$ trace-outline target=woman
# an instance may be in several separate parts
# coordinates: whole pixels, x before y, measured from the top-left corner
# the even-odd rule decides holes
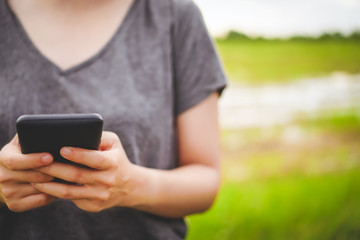
[[[0,189],[3,205],[0,209],[0,239],[184,239],[186,232],[183,216],[203,211],[210,207],[216,195],[219,185],[219,152],[217,120],[217,99],[225,85],[225,78],[198,8],[189,0],[27,0],[0,0],[0,148]],[[16,118],[23,114],[50,113],[74,113],[79,112],[98,112],[104,117],[104,131],[99,152],[95,151],[66,147],[61,150],[62,156],[72,161],[87,165],[91,170],[53,162],[53,157],[49,153],[21,154],[14,127]],[[82,184],[77,186],[51,182],[54,177]]]

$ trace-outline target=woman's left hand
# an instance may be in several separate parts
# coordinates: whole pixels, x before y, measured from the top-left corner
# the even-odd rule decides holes
[[[105,209],[116,206],[130,206],[132,200],[130,200],[133,189],[131,182],[131,177],[135,167],[128,159],[119,139],[117,135],[111,132],[103,132],[99,151],[93,150],[88,150],[79,148],[67,147],[62,148],[60,152],[63,157],[71,161],[85,165],[91,168],[83,168],[67,164],[55,162],[50,165],[36,169],[36,170],[51,176],[71,182],[77,183],[80,185],[71,185],[54,182],[40,183],[34,183],[33,186],[40,191],[53,196],[64,199],[70,199],[81,209],[92,212],[98,212]]]

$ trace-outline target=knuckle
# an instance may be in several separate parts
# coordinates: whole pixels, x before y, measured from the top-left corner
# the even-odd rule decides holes
[[[72,196],[71,190],[67,187],[66,186],[60,194],[62,196],[60,197],[66,199],[70,199]]]
[[[88,212],[97,213],[101,211],[101,208],[100,207],[95,205],[96,204],[90,203],[92,204],[76,204],[78,208],[82,209],[83,210]]]
[[[107,176],[102,180],[102,184],[106,186],[105,187],[109,188],[114,186],[116,183],[116,177],[114,176]]]
[[[92,205],[91,206],[89,210],[89,212],[97,213],[101,211],[103,209],[101,207],[94,204]]]
[[[0,155],[0,163],[3,163],[4,159],[4,154],[5,156],[4,152],[5,146],[2,150],[1,148]]]
[[[112,132],[110,132],[109,135],[110,137],[115,139],[119,139],[118,135],[116,133]]]
[[[95,162],[94,160],[94,167],[97,169],[103,168],[106,163],[107,160],[103,154],[99,154],[99,155],[96,160]]]
[[[0,183],[3,183],[9,180],[10,180],[9,176],[4,170],[0,168]]]
[[[81,170],[76,168],[75,167],[72,171],[72,173],[70,177],[70,181],[75,182],[81,182],[81,181],[83,178],[83,174]]]
[[[39,173],[36,173],[34,177],[34,180],[37,182],[42,182],[44,179],[45,178],[43,174]]]
[[[7,205],[8,209],[14,212],[19,212],[21,211],[20,206],[20,205],[15,202],[8,202]]]
[[[42,182],[51,181],[52,177],[50,176],[45,175],[41,173],[35,173],[33,176],[33,181],[36,182]]]
[[[119,158],[120,160],[121,158],[121,161],[127,160],[128,158],[126,154],[126,153],[123,148],[117,148],[116,151],[117,159],[115,156],[114,160],[114,164],[117,164]]]
[[[96,199],[101,202],[105,202],[109,200],[110,196],[110,195],[109,193],[105,191],[106,192],[104,192],[100,194],[96,195]]]
[[[12,170],[16,170],[16,162],[17,162],[15,157],[11,156],[7,158],[4,161],[5,166],[9,169]]]
[[[43,206],[43,205],[47,204],[48,200],[48,196],[44,194],[43,194],[41,195],[40,195],[38,200],[37,203],[38,206]]]
[[[6,198],[4,199],[11,199],[14,195],[15,193],[13,189],[8,187],[4,187],[4,185],[1,190],[1,192],[3,196],[4,197]]]
[[[110,167],[113,168],[117,167],[118,165],[118,161],[117,157],[113,156],[111,156],[110,161]]]

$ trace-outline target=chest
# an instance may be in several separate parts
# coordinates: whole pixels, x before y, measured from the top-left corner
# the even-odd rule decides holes
[[[27,1],[9,0],[9,6],[19,20],[20,24],[27,36],[34,46],[41,54],[60,68],[60,69],[65,70],[80,64],[93,56],[104,48],[122,24],[133,3],[133,0],[86,1],[56,1],[57,3],[48,4],[54,1],[37,1],[31,0]]]
[[[174,100],[173,67],[171,44],[171,19],[163,7],[153,14],[158,17],[154,18],[151,11],[146,10],[146,1],[135,0],[129,16],[122,22],[121,31],[117,31],[103,49],[91,58],[67,70],[62,70],[51,61],[43,56],[29,41],[14,17],[10,14],[0,12],[0,32],[5,34],[0,35],[0,147],[7,143],[15,134],[15,122],[17,117],[23,114],[50,113],[73,113],[96,112],[102,115],[104,119],[104,130],[113,131],[119,136],[130,161],[145,166],[167,169],[173,167],[176,163],[174,152]]]
[[[137,5],[133,5],[130,17],[122,23],[121,31],[117,32],[101,53],[82,63],[65,71],[61,70],[41,55],[26,39],[18,25],[10,15],[4,15],[3,19],[8,25],[2,25],[0,20],[0,32],[7,33],[0,36],[0,123],[0,145],[5,143],[15,134],[14,123],[17,117],[23,114],[44,113],[69,113],[96,112],[101,114],[105,121],[104,129],[116,132],[120,136],[127,151],[135,162],[146,158],[133,146],[141,146],[145,149],[155,149],[160,138],[158,134],[165,134],[167,140],[173,129],[173,97],[172,59],[170,29],[169,19],[165,16],[158,20],[146,15],[140,0]],[[158,159],[152,156],[149,152],[149,158]]]

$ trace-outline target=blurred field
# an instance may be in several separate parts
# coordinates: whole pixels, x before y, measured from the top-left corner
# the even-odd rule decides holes
[[[300,120],[292,126],[281,126],[271,129],[252,129],[235,131],[223,130],[222,139],[224,151],[223,172],[223,186],[215,205],[210,211],[203,215],[196,215],[189,218],[190,231],[188,239],[360,239],[360,112],[351,110],[346,113],[336,113],[310,120]]]
[[[354,108],[347,109],[333,108],[311,116],[300,115],[290,124],[276,126],[232,129],[221,129],[223,156],[222,173],[223,185],[213,209],[204,214],[194,215],[187,218],[189,226],[188,240],[237,239],[307,239],[360,239],[360,109]],[[246,41],[242,42],[219,42],[219,49],[231,80],[248,84],[261,85],[265,83],[294,81],[295,78],[328,74],[339,70],[355,73],[360,73],[360,44],[353,42],[342,43],[328,42],[324,44],[317,42],[285,42]]]
[[[237,40],[217,40],[218,49],[223,61],[227,73],[231,81],[249,84],[259,84],[273,82],[282,82],[294,80],[302,78],[326,75],[336,71],[342,71],[350,73],[360,73],[360,41],[342,40],[307,41],[295,40],[291,41],[281,40],[245,40],[241,41]]]
[[[360,183],[359,168],[354,170],[333,174],[329,173],[319,176],[288,176],[290,177],[247,181],[242,183],[230,182],[224,185],[217,203],[213,209],[208,213],[206,218],[194,217],[190,218],[190,239],[289,239],[360,239],[359,224],[360,213],[359,206],[360,195],[359,191]]]

